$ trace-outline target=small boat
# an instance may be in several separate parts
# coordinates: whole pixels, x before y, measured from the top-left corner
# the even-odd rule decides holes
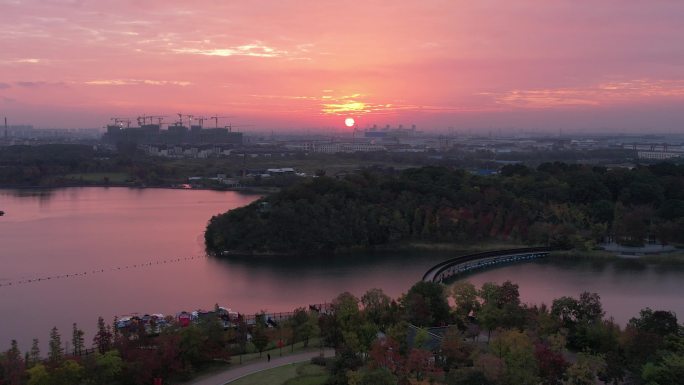
[[[1,210],[0,211],[0,216],[4,216],[5,212]]]

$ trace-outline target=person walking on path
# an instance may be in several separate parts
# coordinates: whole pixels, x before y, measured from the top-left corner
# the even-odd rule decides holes
[[[270,353],[267,353],[267,362],[270,362],[271,358]]]

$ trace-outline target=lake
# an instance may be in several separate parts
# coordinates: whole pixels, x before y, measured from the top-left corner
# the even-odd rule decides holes
[[[110,322],[117,315],[153,313],[174,314],[182,310],[211,309],[216,303],[242,313],[289,311],[296,307],[329,301],[344,290],[359,295],[376,286],[395,298],[405,292],[431,265],[456,255],[452,253],[384,253],[318,258],[285,258],[269,257],[218,259],[204,256],[203,229],[212,215],[250,203],[259,196],[239,193],[197,190],[105,188],[94,187],[47,190],[0,190],[0,210],[7,212],[0,220],[0,312],[3,317],[0,332],[0,349],[6,349],[14,337],[25,350],[35,336],[45,347],[51,327],[57,326],[65,340],[69,340],[74,321],[86,331],[86,341],[91,341],[98,315]],[[522,300],[536,303],[567,295],[577,296],[583,290],[599,292],[606,311],[622,324],[644,307],[664,308],[684,315],[684,270],[675,266],[649,265],[633,261],[612,262],[589,260],[572,261],[547,259],[483,271],[466,277],[478,286],[485,281],[501,282],[508,279],[519,284]]]

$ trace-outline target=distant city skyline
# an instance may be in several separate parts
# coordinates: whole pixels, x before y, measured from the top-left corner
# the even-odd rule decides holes
[[[105,126],[113,116],[168,115],[166,122],[174,122],[176,112],[199,115],[232,114],[231,124],[252,123],[256,130],[345,129],[345,118],[354,118],[358,127],[415,124],[426,130],[470,130],[486,134],[489,130],[510,129],[621,132],[684,132],[684,9],[684,3],[669,0],[580,2],[569,0],[540,1],[530,0],[448,0],[400,1],[257,0],[246,2],[160,0],[100,2],[77,0],[0,0],[0,117],[7,116],[11,123],[50,128],[91,128]]]

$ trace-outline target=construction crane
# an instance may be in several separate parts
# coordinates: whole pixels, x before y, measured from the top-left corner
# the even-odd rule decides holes
[[[161,126],[164,118],[168,116],[149,116],[150,120],[151,124],[152,123],[152,119],[157,119],[159,125]]]
[[[218,128],[218,119],[220,119],[231,118],[235,116],[213,116],[208,118],[211,119],[215,121],[215,128]]]
[[[203,128],[203,124],[206,119],[207,121],[207,117],[203,116],[199,116],[195,117],[198,122],[199,122],[199,126]]]
[[[116,125],[122,128],[124,123],[125,123],[127,128],[130,128],[131,120],[127,118],[121,117],[112,117],[114,118],[110,118],[110,120],[114,121],[114,125]]]
[[[143,116],[139,116],[136,118],[138,126],[142,126],[146,124],[147,116],[145,115],[141,115]]]

